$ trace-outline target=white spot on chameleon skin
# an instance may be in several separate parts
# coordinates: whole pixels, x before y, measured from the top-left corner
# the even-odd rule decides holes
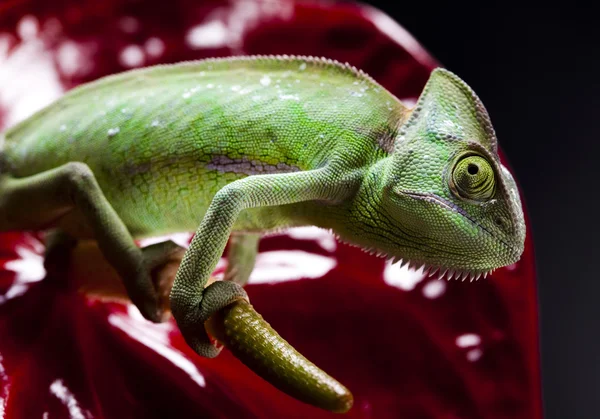
[[[157,127],[161,125],[160,121],[158,120],[153,120],[151,123],[151,127]]]
[[[65,124],[61,124],[63,125],[60,125],[59,130],[62,132],[66,131],[67,128]]]
[[[231,90],[235,92],[240,90],[241,88],[241,86],[237,85],[233,85],[235,86],[231,86]]]
[[[262,97],[258,95],[254,95],[253,97],[252,95],[252,100],[257,101],[259,101],[261,98]]]
[[[423,271],[421,268],[417,270],[409,269],[407,265],[400,268],[396,265],[393,265],[392,262],[387,262],[383,273],[385,282],[389,285],[405,291],[410,291],[414,289],[416,285],[424,279]]]
[[[120,129],[119,127],[113,127],[115,128],[110,128],[107,132],[108,136],[111,137],[112,137],[119,133]]]
[[[214,87],[214,85],[209,83],[206,87],[209,89],[215,88]]]
[[[304,62],[300,64],[299,69],[301,71],[305,70],[307,66],[306,63],[305,64]]]
[[[291,100],[300,101],[300,99],[298,95],[296,94],[282,94],[278,96],[280,100]]]
[[[191,92],[187,91],[183,93],[182,96],[185,99],[190,97],[191,96]]]
[[[432,280],[425,284],[422,290],[424,296],[429,299],[434,299],[439,297],[445,293],[446,287],[446,281]]]
[[[481,339],[479,335],[472,333],[469,333],[458,336],[456,339],[456,345],[461,348],[465,348],[479,345],[481,343]]]

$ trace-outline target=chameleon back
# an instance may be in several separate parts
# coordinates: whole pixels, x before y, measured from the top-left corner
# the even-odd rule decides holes
[[[323,59],[283,56],[208,60],[136,70],[105,78],[73,90],[51,105],[8,131],[5,136],[4,169],[16,177],[30,176],[72,161],[84,162],[91,168],[106,196],[135,236],[194,229],[215,193],[225,184],[248,175],[305,170],[322,166],[336,153],[360,153],[358,159],[374,161],[391,152],[396,129],[409,113],[399,101],[365,74],[351,67]],[[239,227],[252,228],[251,221]]]

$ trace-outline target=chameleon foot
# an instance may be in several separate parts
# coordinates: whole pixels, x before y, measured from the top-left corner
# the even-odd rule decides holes
[[[169,240],[164,242],[153,244],[142,249],[145,265],[151,277],[156,294],[157,300],[157,319],[161,322],[168,320],[171,316],[169,295],[178,269],[186,249]]]
[[[192,339],[188,339],[192,334],[190,333],[185,333],[184,329],[180,327],[189,344],[199,355],[210,358],[216,357],[220,352],[222,347],[212,340],[205,329],[205,324],[215,313],[234,302],[240,300],[248,301],[248,296],[241,286],[235,283],[227,281],[216,281],[204,289],[196,324],[203,324],[202,329],[198,334],[198,330],[194,330]]]

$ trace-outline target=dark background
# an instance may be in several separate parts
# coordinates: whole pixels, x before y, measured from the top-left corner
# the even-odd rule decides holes
[[[566,3],[557,8],[510,7],[506,2],[500,7],[476,7],[458,2],[439,3],[367,1],[390,15],[418,39],[442,64],[462,77],[481,97],[491,116],[501,145],[523,190],[535,241],[541,316],[541,356],[545,414],[546,418],[600,418],[600,318],[598,261],[600,257],[599,231],[600,137],[598,126],[600,107],[600,33],[596,12],[591,9],[570,9]]]

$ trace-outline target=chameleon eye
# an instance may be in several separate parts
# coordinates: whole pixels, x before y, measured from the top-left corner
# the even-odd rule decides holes
[[[483,201],[490,199],[494,195],[496,182],[494,172],[492,167],[485,158],[475,155],[469,155],[457,161],[452,171],[450,182],[451,191],[460,197],[472,200]]]

